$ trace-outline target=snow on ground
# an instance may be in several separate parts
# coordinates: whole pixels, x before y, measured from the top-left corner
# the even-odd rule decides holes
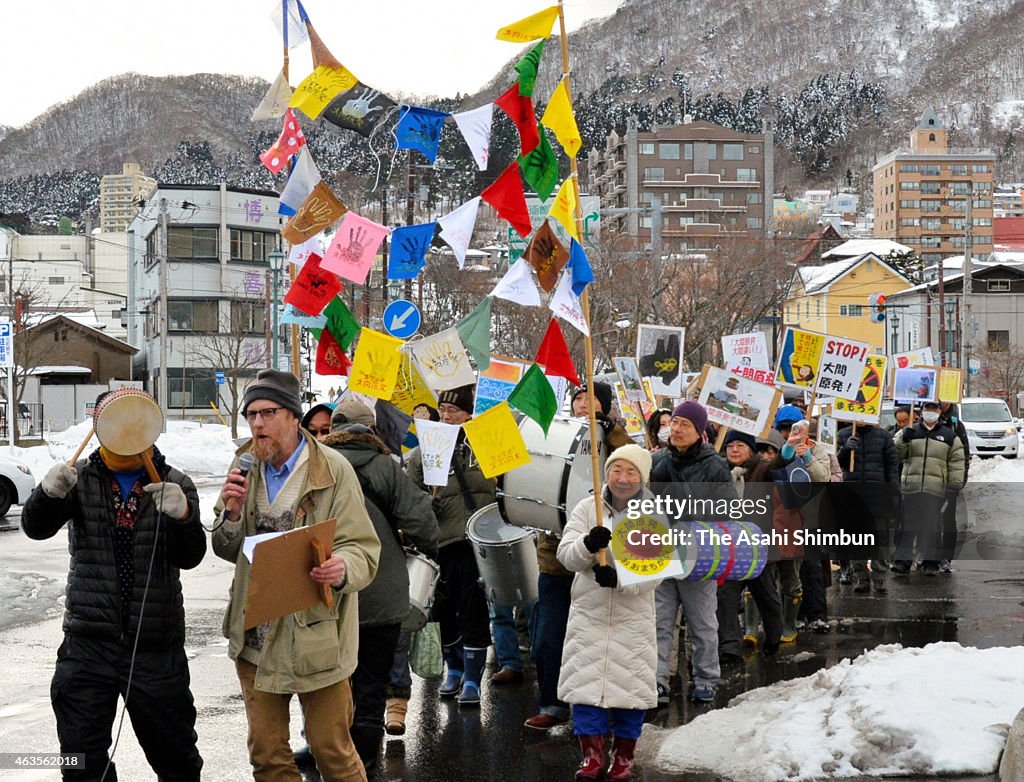
[[[229,428],[219,424],[206,424],[188,421],[167,420],[167,431],[159,436],[155,445],[165,456],[170,464],[193,477],[200,475],[223,476],[227,471],[236,448],[231,438]],[[56,461],[69,461],[93,425],[90,419],[61,432],[46,434],[47,445],[28,448],[15,448],[14,457],[28,464],[38,482]],[[98,441],[94,438],[83,453],[87,454],[98,447]],[[240,436],[247,435],[246,430],[238,432]]]
[[[729,707],[707,713],[668,734],[656,756],[656,764],[666,772],[710,772],[738,782],[768,782],[870,776],[964,774],[990,774],[995,771],[1008,729],[1024,700],[1024,647],[975,649],[951,642],[908,649],[889,644],[804,678],[777,683],[735,697]]]

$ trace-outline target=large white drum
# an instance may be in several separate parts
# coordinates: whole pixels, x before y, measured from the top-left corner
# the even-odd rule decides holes
[[[534,532],[507,524],[501,516],[497,504],[493,503],[473,513],[467,525],[467,536],[472,545],[478,568],[488,600],[497,605],[517,605],[537,601],[539,570],[536,552],[536,536]]]
[[[593,494],[592,444],[587,420],[558,418],[552,421],[546,438],[542,428],[530,418],[524,416],[518,425],[531,458],[529,463],[500,476],[498,486],[498,506],[504,519],[513,525],[537,529],[560,536],[569,515],[579,501]],[[599,449],[603,440],[603,431],[598,426],[597,443]]]
[[[423,554],[409,549],[404,549],[409,580],[410,613],[403,625],[403,629],[412,632],[422,629],[426,625],[434,600],[435,590],[439,575],[439,565]]]

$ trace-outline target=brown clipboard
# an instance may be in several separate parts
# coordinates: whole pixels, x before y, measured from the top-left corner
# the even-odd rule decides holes
[[[310,569],[331,556],[337,519],[330,519],[323,522],[291,530],[277,537],[259,543],[254,547],[244,625],[247,630],[295,612],[309,608],[321,602],[330,607],[334,604],[330,585],[317,583],[309,575]]]

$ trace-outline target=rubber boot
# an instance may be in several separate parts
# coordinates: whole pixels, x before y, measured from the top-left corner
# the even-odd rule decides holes
[[[796,640],[798,633],[796,625],[799,610],[802,599],[802,595],[798,595],[794,597],[784,597],[783,602],[783,629],[780,641],[784,643],[790,643]]]
[[[405,723],[409,700],[406,698],[399,698],[395,697],[387,699],[385,715],[385,730],[388,735],[404,735],[406,727]]]
[[[760,619],[760,614],[755,601],[749,591],[744,590],[744,631],[743,644],[747,646],[757,647]]]
[[[604,774],[605,764],[605,750],[604,745],[605,735],[590,736],[580,735],[578,739],[583,757],[575,776],[575,780],[600,780]]]
[[[443,655],[447,671],[446,677],[439,690],[440,698],[454,698],[461,692],[463,673],[463,657],[461,644],[453,644],[443,647]]]
[[[478,706],[480,702],[480,691],[482,678],[486,662],[487,648],[479,648],[463,647],[464,671],[462,688],[458,698],[459,705]]]
[[[634,760],[634,754],[637,740],[614,737],[611,755],[611,762],[605,779],[609,782],[627,782],[631,779]]]

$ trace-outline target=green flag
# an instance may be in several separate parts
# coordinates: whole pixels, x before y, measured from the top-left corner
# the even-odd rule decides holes
[[[480,370],[486,370],[490,363],[490,334],[491,312],[491,296],[484,298],[476,308],[456,325],[457,332],[465,347],[474,358]]]
[[[542,201],[546,201],[550,197],[558,182],[558,167],[557,156],[550,143],[546,131],[542,126],[538,125],[540,143],[530,152],[526,155],[518,158],[524,177]]]
[[[361,326],[347,307],[341,298],[336,296],[327,306],[322,313],[327,319],[326,327],[343,351],[347,351],[355,338],[359,333]],[[319,340],[322,329],[310,329],[315,338]]]
[[[515,69],[519,75],[519,92],[521,96],[527,97],[532,96],[535,86],[538,71],[546,40],[542,40],[517,62]]]
[[[551,384],[538,364],[534,363],[527,371],[508,397],[508,403],[513,406],[538,423],[547,436],[550,424],[553,419],[558,408],[558,404]]]

